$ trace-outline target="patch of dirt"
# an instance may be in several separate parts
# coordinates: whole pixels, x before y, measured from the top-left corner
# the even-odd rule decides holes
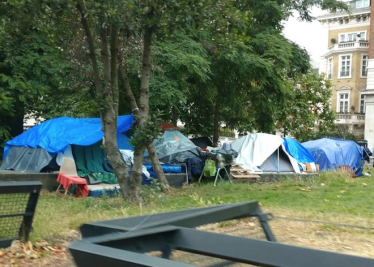
[[[288,219],[276,219],[269,222],[272,231],[278,242],[296,246],[366,257],[374,258],[374,234],[372,230],[338,227],[332,227],[319,223],[307,221],[296,221]],[[68,249],[69,245],[75,240],[80,238],[78,233],[73,233],[70,237],[65,240],[53,240],[53,246],[48,243],[23,244],[15,242],[14,246],[9,248],[0,250],[0,266],[9,267],[34,266],[45,267],[49,266],[64,267],[76,267],[74,261]],[[221,233],[256,239],[267,240],[258,221],[254,218],[247,218],[242,220],[211,224],[197,228],[206,231]],[[181,261],[202,266],[205,263],[197,256],[178,252],[173,254],[172,258]]]

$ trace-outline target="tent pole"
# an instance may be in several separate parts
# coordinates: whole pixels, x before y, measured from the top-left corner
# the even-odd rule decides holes
[[[279,146],[278,148],[278,152],[277,150],[278,154],[278,158],[277,171],[279,174]]]

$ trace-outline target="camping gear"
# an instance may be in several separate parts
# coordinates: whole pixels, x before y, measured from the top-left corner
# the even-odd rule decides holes
[[[370,163],[370,158],[372,155],[372,153],[368,147],[368,141],[366,140],[358,140],[357,143],[361,148],[362,146],[363,152],[363,159],[368,163]]]
[[[315,161],[319,166],[320,170],[327,170],[338,169],[342,165],[347,165],[351,167],[354,171],[357,176],[360,176],[362,173],[363,159],[363,149],[359,145],[354,142],[350,140],[339,139],[329,138],[324,138],[316,140],[308,141],[301,144],[308,149],[314,155]]]
[[[161,137],[155,140],[154,144],[158,158],[164,163],[172,164],[185,162],[186,159],[191,157],[195,155],[195,156],[199,156],[199,149],[196,145],[180,132],[176,130],[166,130]]]
[[[77,188],[76,193],[77,197],[86,196],[88,196],[88,191],[87,180],[78,176],[75,163],[73,159],[65,157],[64,157],[62,161],[61,167],[58,175],[57,180],[60,184],[57,189],[56,192],[58,192],[61,186],[62,185],[65,190],[65,195],[66,195],[71,185],[77,185]]]
[[[177,164],[186,163],[187,167],[188,177],[189,182],[192,182],[194,173],[195,174],[198,172],[199,175],[201,173],[200,169],[202,169],[203,160],[201,158],[201,149],[185,136],[177,130],[166,130],[160,138],[156,139],[154,142],[155,149],[160,162],[167,164]],[[148,156],[146,153],[145,158],[145,162],[150,161]]]
[[[214,175],[216,171],[215,162],[213,160],[207,159],[205,162],[204,168],[203,171],[204,176],[209,177],[214,176]]]
[[[286,150],[283,144],[283,140],[281,137],[274,135],[262,133],[253,133],[242,137],[231,143],[231,148],[238,152],[235,162],[242,165],[242,167],[253,172],[293,172],[300,173],[298,163]]]
[[[63,156],[71,145],[78,170],[78,174],[81,175],[79,171],[82,168],[82,172],[109,173],[104,167],[105,155],[100,147],[103,136],[102,127],[100,118],[80,118],[60,117],[54,119],[48,120],[27,130],[20,135],[9,141],[5,145],[3,158],[3,162],[0,168],[2,170],[11,170],[25,172],[39,172],[53,161],[60,152]],[[121,149],[132,148],[128,143],[128,138],[122,134],[128,130],[132,125],[134,120],[133,115],[118,116],[117,127],[117,137],[118,147]],[[91,169],[96,163],[96,170]]]
[[[210,138],[208,137],[195,137],[190,139],[194,144],[202,149],[206,149],[208,146],[211,147],[213,146],[213,144]]]

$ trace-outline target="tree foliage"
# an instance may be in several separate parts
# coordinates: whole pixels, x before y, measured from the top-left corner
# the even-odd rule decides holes
[[[141,204],[141,168],[145,148],[151,153],[153,165],[160,167],[151,143],[157,132],[156,125],[160,119],[175,122],[180,118],[186,125],[186,129],[197,134],[212,135],[217,142],[219,125],[223,122],[230,127],[245,131],[254,129],[269,132],[275,128],[275,121],[281,122],[280,115],[288,104],[289,99],[301,93],[294,91],[293,81],[300,80],[309,86],[311,92],[317,88],[315,77],[305,81],[310,68],[308,55],[299,47],[281,36],[282,22],[292,14],[290,10],[296,10],[302,19],[311,21],[310,8],[317,5],[325,9],[344,8],[346,4],[333,0],[283,0],[269,1],[247,0],[193,0],[189,1],[161,0],[118,1],[114,0],[40,0],[36,1],[18,0],[7,0],[0,4],[1,25],[0,32],[5,34],[0,41],[0,86],[4,89],[0,92],[1,110],[12,116],[18,113],[33,112],[46,118],[62,115],[87,116],[100,116],[104,133],[104,147],[117,175],[124,194]],[[130,177],[119,153],[115,138],[117,115],[123,112],[128,114],[130,110],[135,116],[135,163]],[[300,108],[306,108],[305,101],[300,103]],[[0,134],[7,132],[2,128]]]
[[[331,80],[325,80],[325,77],[314,72],[311,72],[305,75],[301,75],[298,79],[290,80],[286,103],[283,109],[278,111],[277,115],[278,119],[276,124],[278,129],[282,129],[285,136],[290,135],[301,141],[306,141],[314,138],[316,131],[326,132],[331,131],[334,126],[333,122],[335,118],[335,113],[330,109],[331,87]]]

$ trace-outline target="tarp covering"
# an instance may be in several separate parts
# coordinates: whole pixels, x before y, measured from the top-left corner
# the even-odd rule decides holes
[[[194,144],[194,143],[181,133],[176,130],[166,130],[160,138],[154,141],[154,143],[158,157],[162,162],[171,164],[185,162],[186,159],[193,157],[193,154],[198,154],[199,147]]]
[[[303,146],[310,150],[314,157],[317,164],[319,164],[320,170],[324,170],[335,169],[342,165],[349,165],[355,172],[358,177],[362,174],[362,167],[363,149],[358,145],[354,142],[349,140],[328,138],[321,138],[323,139],[314,140],[302,143]]]
[[[283,138],[284,140],[284,146],[287,152],[300,163],[314,163],[315,161],[313,154],[306,148],[296,140],[295,140],[291,138]]]
[[[34,172],[40,172],[43,168],[49,164],[54,157],[55,154],[47,152],[45,149],[41,148],[19,147],[11,147],[6,158],[5,158],[0,167],[0,170],[11,170],[25,172],[23,171]]]
[[[35,148],[42,148],[51,153],[57,153],[65,151],[69,145],[77,145],[86,146],[91,145],[103,139],[103,132],[100,118],[82,118],[60,117],[54,119],[48,120],[29,129],[5,144],[3,160],[6,156],[11,146],[19,146]],[[118,116],[117,127],[118,125],[117,133],[122,133],[127,131],[133,123],[133,115],[124,115],[122,116]]]
[[[238,155],[236,159],[236,163],[242,164],[242,168],[248,169],[253,172],[262,172],[262,168],[269,172],[286,171],[291,170],[298,173],[300,172],[297,161],[290,155],[288,154],[283,145],[283,140],[281,137],[274,135],[262,133],[253,133],[242,137],[231,143],[231,148],[238,152]],[[261,168],[261,166],[270,158],[276,151],[276,161],[268,162]],[[280,157],[278,162],[278,149],[283,151],[279,155],[284,154],[286,156],[284,162]],[[274,169],[270,170],[270,165],[274,165]]]
[[[203,164],[203,160],[201,158],[201,149],[185,136],[177,130],[166,130],[161,137],[154,141],[154,144],[158,158],[164,164],[176,164],[185,163],[187,167],[189,181],[192,182],[194,175],[201,173]],[[145,157],[145,161],[150,161],[148,156],[146,153]]]
[[[197,137],[195,138],[191,138],[190,140],[197,146],[198,146],[203,149],[207,148],[208,146],[212,147],[213,145],[213,144],[210,138],[208,137]]]
[[[105,154],[101,147],[101,140],[103,136],[101,129],[101,120],[97,118],[76,119],[67,117],[61,117],[55,119],[49,120],[37,125],[11,140],[7,142],[4,151],[4,158],[0,169],[5,170],[11,170],[25,172],[39,172],[53,161],[62,153],[67,156],[67,151],[71,151],[70,147],[73,146],[75,154],[74,156],[78,171],[82,174],[87,172],[101,174],[107,173],[111,167],[105,159]],[[119,149],[127,149],[131,150],[132,146],[128,143],[129,138],[122,134],[130,128],[133,122],[133,115],[118,116],[118,122],[117,141]],[[111,173],[107,178],[103,177],[106,182],[114,181]],[[74,157],[71,153],[69,157]]]

